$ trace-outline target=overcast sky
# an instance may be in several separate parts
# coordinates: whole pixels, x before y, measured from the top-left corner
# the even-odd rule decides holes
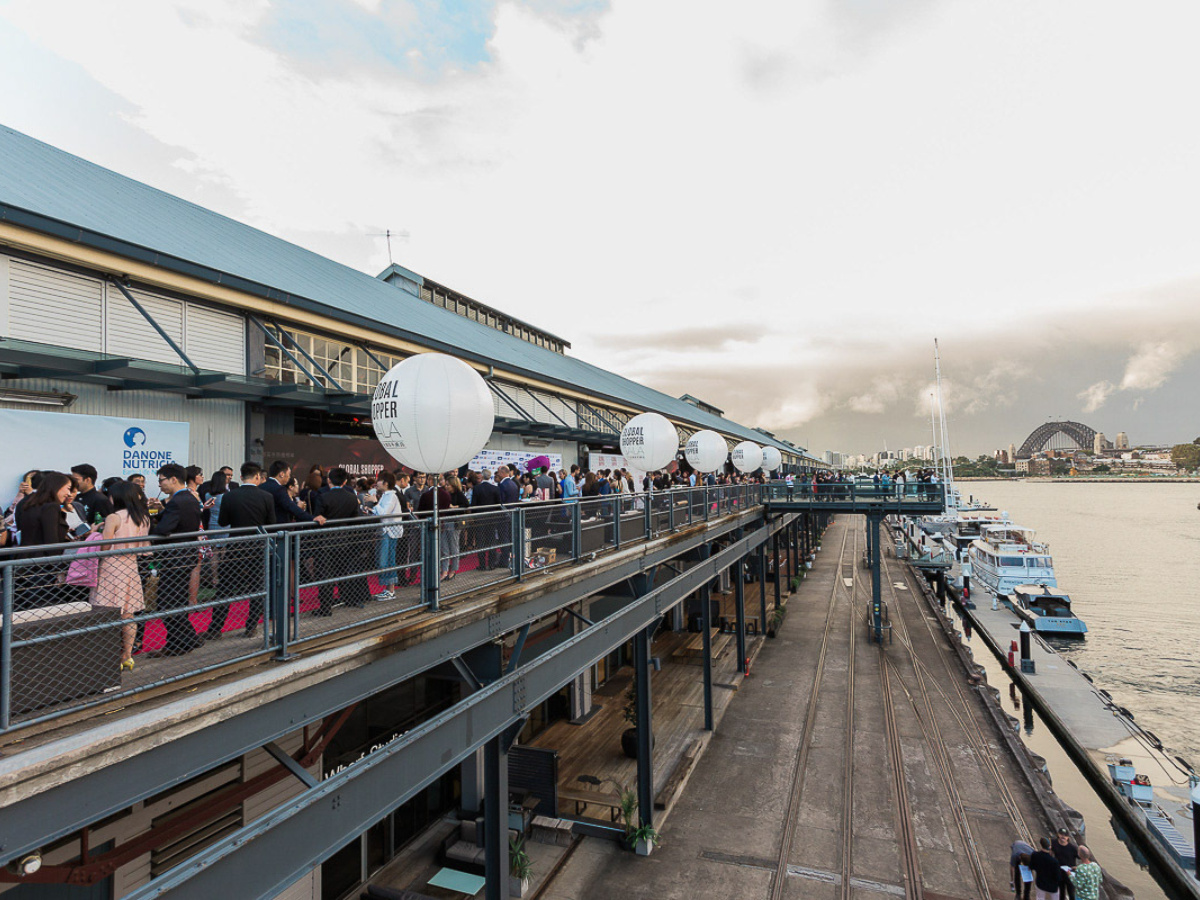
[[[386,229],[396,262],[568,338],[575,354],[676,395],[685,391],[816,450],[867,451],[928,443],[934,336],[941,342],[953,451],[972,455],[1016,442],[1048,418],[1073,418],[1138,443],[1187,441],[1200,434],[1196,386],[1200,372],[1200,116],[1196,116],[1200,3],[1182,2],[938,2],[934,0],[746,3],[559,0],[487,3],[371,0],[128,0],[118,3],[0,0],[0,122],[376,275],[387,264]]]

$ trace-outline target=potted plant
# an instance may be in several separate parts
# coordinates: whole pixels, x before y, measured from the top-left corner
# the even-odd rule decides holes
[[[532,862],[525,847],[525,839],[523,835],[510,837],[509,845],[510,855],[510,867],[509,890],[510,896],[520,898],[525,896],[529,889],[529,883],[532,872]]]
[[[637,676],[635,672],[626,691],[625,698],[626,702],[622,712],[623,718],[631,726],[623,731],[621,737],[621,743],[622,749],[627,758],[637,759],[637,715],[636,708]],[[654,738],[651,734],[651,746],[654,747]]]
[[[774,638],[780,629],[786,614],[786,607],[780,607],[774,609],[770,614],[768,623],[767,634],[768,638]]]
[[[639,806],[636,791],[625,789],[620,792],[620,810],[627,838],[633,832]]]
[[[644,824],[632,830],[629,834],[627,839],[630,845],[639,856],[649,856],[655,846],[660,845],[660,835],[652,825]]]
[[[790,580],[790,590],[793,594],[798,590],[800,583],[802,575],[795,575]]]

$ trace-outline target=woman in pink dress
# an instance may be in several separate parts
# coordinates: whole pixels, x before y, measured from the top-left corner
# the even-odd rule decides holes
[[[92,599],[93,605],[119,608],[122,618],[131,619],[145,608],[143,589],[138,570],[138,554],[115,555],[100,558],[96,585]],[[146,499],[140,487],[126,481],[113,486],[109,496],[115,511],[105,519],[102,539],[120,541],[103,547],[104,551],[147,547],[149,542],[137,538],[145,538],[149,531],[150,521]],[[122,628],[122,670],[133,670],[132,650],[137,626],[131,622]]]

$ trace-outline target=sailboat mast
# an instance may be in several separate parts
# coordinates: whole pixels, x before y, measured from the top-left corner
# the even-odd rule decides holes
[[[953,469],[953,459],[950,454],[948,434],[948,428],[943,401],[940,365],[940,352],[937,339],[935,337],[935,371],[938,405],[940,421],[940,435],[944,465],[943,482],[944,501],[948,509],[954,502]]]

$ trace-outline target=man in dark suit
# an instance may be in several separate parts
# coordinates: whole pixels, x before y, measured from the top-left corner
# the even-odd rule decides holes
[[[512,476],[513,471],[510,467],[502,465],[497,469],[497,477],[499,481],[497,489],[502,506],[506,509],[518,508],[520,500],[520,489],[516,481]],[[513,539],[511,521],[510,517],[504,516],[499,519],[498,527],[499,559],[497,565],[501,568],[509,567],[511,563],[511,554]]]
[[[250,596],[249,608],[244,635],[251,638],[256,634],[258,622],[263,614],[263,566],[262,555],[265,551],[262,544],[239,542],[236,537],[220,553],[221,583],[228,596],[238,598]],[[232,529],[259,528],[276,523],[274,499],[259,487],[266,478],[262,469],[257,463],[247,462],[240,467],[242,484],[223,495],[218,521],[220,526]],[[219,639],[223,631],[228,613],[228,603],[214,608],[212,621],[204,636],[208,640]]]
[[[270,466],[270,475],[260,487],[270,494],[274,500],[276,523],[305,522],[312,521],[323,525],[325,521],[323,516],[315,515],[303,509],[288,494],[287,486],[291,479],[291,468],[285,461],[277,460]]]
[[[498,567],[500,555],[497,549],[499,530],[499,515],[489,515],[472,518],[476,521],[475,532],[475,545],[478,550],[478,566],[482,571]],[[498,487],[492,480],[491,472],[485,469],[480,473],[472,475],[471,507],[473,511],[482,511],[492,513],[499,513],[500,495]]]
[[[363,571],[369,539],[375,536],[362,530],[335,536],[331,535],[319,541],[319,550],[316,560],[318,576],[322,583],[318,586],[319,608],[313,615],[325,617],[331,616],[334,603],[334,587],[345,606],[353,608],[363,608],[370,592],[366,580],[358,574]],[[347,486],[348,474],[342,467],[334,467],[328,474],[330,489],[316,495],[313,511],[326,521],[329,526],[353,524],[352,520],[362,515],[357,495],[352,486]]]
[[[194,537],[175,537],[179,535],[193,535],[201,529],[201,504],[186,488],[186,470],[180,465],[172,463],[160,468],[157,473],[160,490],[170,497],[150,533],[160,538],[165,547],[155,552],[155,560],[158,564],[159,578],[157,593],[157,606],[160,611],[186,609],[189,602],[189,584],[192,573],[199,563],[199,554]],[[161,615],[167,634],[166,643],[161,653],[164,657],[188,654],[202,643],[185,612]],[[182,543],[178,548],[170,548],[171,543]]]

